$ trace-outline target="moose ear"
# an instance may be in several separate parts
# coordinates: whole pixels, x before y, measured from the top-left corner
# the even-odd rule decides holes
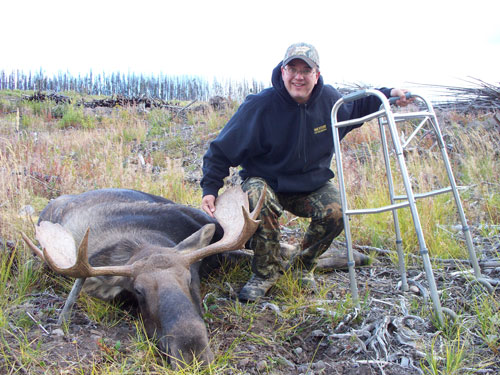
[[[216,226],[212,223],[207,224],[175,246],[174,250],[186,252],[197,250],[207,246],[210,242],[215,232]]]

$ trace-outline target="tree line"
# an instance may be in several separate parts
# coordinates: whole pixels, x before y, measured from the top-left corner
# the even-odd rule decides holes
[[[147,75],[131,73],[126,74],[118,72],[108,73],[104,72],[95,74],[92,70],[88,74],[75,76],[67,72],[60,72],[51,76],[46,74],[41,70],[34,72],[25,72],[21,70],[15,70],[8,72],[0,69],[0,90],[49,91],[59,92],[66,91],[74,91],[82,94],[111,96],[118,95],[129,97],[139,97],[143,96],[165,100],[198,100],[205,101],[214,96],[222,96],[241,101],[249,94],[261,91],[266,85],[255,80],[249,81],[222,80],[215,78],[211,81],[203,77],[186,75],[178,76],[171,76],[162,74],[156,75]]]

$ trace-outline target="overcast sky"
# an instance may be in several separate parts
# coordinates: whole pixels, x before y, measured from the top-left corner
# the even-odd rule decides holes
[[[134,1],[8,0],[0,4],[0,70],[21,69],[25,71],[42,69],[49,74],[68,71],[72,73],[111,72],[177,75],[182,74],[237,79],[255,79],[267,84],[273,67],[281,60],[287,47],[294,42],[304,41],[315,45],[319,51],[322,75],[327,83],[362,83],[376,86],[409,87],[409,82],[462,85],[462,80],[470,76],[495,84],[500,82],[500,0],[453,1],[443,0],[397,1],[355,0],[334,1],[296,0],[223,0]]]

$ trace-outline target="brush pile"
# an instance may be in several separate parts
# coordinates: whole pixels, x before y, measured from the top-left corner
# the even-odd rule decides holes
[[[31,95],[23,95],[23,100],[37,102],[51,101],[57,104],[74,104],[76,106],[92,109],[100,107],[106,108],[125,107],[135,107],[145,109],[165,109],[173,112],[175,117],[180,117],[187,121],[186,114],[191,111],[206,113],[208,109],[208,105],[201,103],[193,105],[199,101],[194,100],[184,106],[179,105],[177,101],[171,102],[163,100],[158,98],[154,98],[144,95],[132,97],[120,95],[115,95],[108,97],[98,99],[86,100],[77,100],[67,96],[53,92],[44,92],[38,91]],[[224,108],[228,106],[227,100],[217,96],[210,99],[210,106],[216,110]]]
[[[164,107],[169,105],[168,103],[160,99],[151,98],[146,96],[132,97],[128,97],[120,95],[116,95],[108,98],[99,99],[95,99],[90,101],[83,101],[83,99],[81,103],[85,108],[89,108],[104,107],[111,108],[119,106],[123,107],[134,106],[141,106],[145,108],[157,108]]]
[[[52,101],[56,103],[57,104],[67,104],[71,103],[71,98],[54,92],[44,92],[38,91],[31,95],[23,95],[23,99],[27,101],[37,102]]]
[[[44,92],[38,91],[31,95],[24,95],[22,99],[29,101],[52,101],[58,104],[70,104],[74,102],[76,105],[88,108],[105,107],[112,108],[118,106],[126,107],[129,106],[141,106],[145,108],[165,108],[173,106],[168,102],[157,98],[153,98],[143,95],[135,97],[131,97],[120,95],[113,95],[113,96],[101,99],[85,100],[81,100],[77,101],[67,96],[53,92]]]
[[[453,110],[461,112],[475,112],[479,111],[494,112],[500,110],[500,86],[485,82],[479,79],[471,78],[471,81],[464,81],[471,85],[467,87],[463,87],[440,85],[424,84],[420,85],[436,90],[441,97],[450,99],[433,103],[435,108],[446,110]]]
[[[466,87],[441,85],[412,83],[412,84],[430,89],[440,99],[432,100],[433,108],[443,110],[451,110],[459,112],[470,112],[474,113],[481,112],[494,112],[500,110],[500,81],[497,86],[472,77],[470,81],[464,81],[469,85]],[[371,86],[363,83],[359,84],[353,83],[337,83],[336,87],[342,95],[346,95],[356,91],[371,88]]]

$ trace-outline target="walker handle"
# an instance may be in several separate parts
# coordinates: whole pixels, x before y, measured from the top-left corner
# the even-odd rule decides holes
[[[342,97],[344,103],[346,103],[360,99],[366,97],[370,95],[366,90],[360,90],[348,94]],[[399,98],[401,97],[390,97],[388,100],[390,104],[395,104],[397,100],[401,99]],[[410,99],[412,96],[411,92],[407,92],[405,95],[406,99]]]
[[[395,104],[397,100],[401,99],[399,98],[401,97],[390,97],[388,100],[390,104]],[[406,99],[410,99],[412,96],[411,92],[407,92],[405,95]]]
[[[346,103],[360,99],[369,95],[366,91],[367,90],[360,90],[348,94],[342,97],[343,100],[345,104]]]

